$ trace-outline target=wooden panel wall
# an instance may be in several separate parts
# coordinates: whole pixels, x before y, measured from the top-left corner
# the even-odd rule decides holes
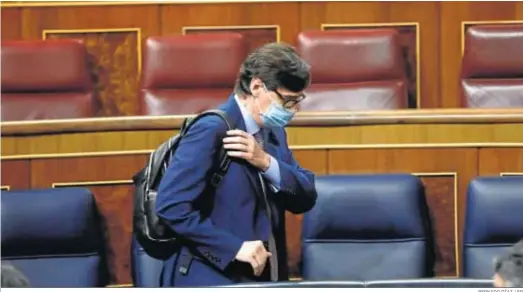
[[[436,237],[436,276],[457,276],[460,266],[460,246],[463,230],[467,184],[478,175],[523,174],[523,148],[478,148],[474,147],[462,148],[396,148],[392,148],[294,150],[294,154],[302,166],[309,169],[318,175],[331,174],[364,173],[412,173],[421,178],[425,186]],[[147,154],[101,155],[70,157],[57,155],[56,157],[8,160],[2,160],[2,168],[10,170],[2,172],[2,185],[13,190],[17,189],[80,186],[88,187],[93,193],[104,219],[106,241],[109,247],[108,254],[112,284],[126,284],[131,282],[129,250],[132,227],[132,188],[129,178],[146,163]],[[299,276],[298,266],[301,254],[301,228],[302,216],[287,214],[287,232],[289,256],[288,263],[293,276]]]
[[[99,115],[136,115],[136,104],[139,66],[129,65],[129,61],[120,62],[107,60],[140,60],[140,40],[151,35],[183,34],[184,28],[191,33],[213,30],[236,30],[248,36],[252,47],[264,42],[280,40],[294,44],[297,34],[302,30],[319,29],[326,24],[338,24],[349,28],[356,25],[382,26],[407,24],[417,24],[419,48],[416,73],[419,106],[424,108],[455,107],[459,105],[459,77],[461,53],[462,22],[478,22],[523,21],[523,2],[352,2],[308,2],[189,4],[169,3],[165,4],[76,6],[71,5],[38,7],[23,6],[19,7],[2,7],[2,40],[23,39],[41,39],[44,31],[49,30],[50,35],[70,36],[79,33],[89,40],[90,52],[95,57],[101,76],[99,84],[103,109]],[[275,30],[270,33],[259,27],[276,26]]]

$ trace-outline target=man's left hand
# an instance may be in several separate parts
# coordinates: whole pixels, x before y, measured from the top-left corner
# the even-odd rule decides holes
[[[256,141],[253,136],[241,130],[235,129],[227,132],[228,137],[223,139],[224,147],[229,152],[227,152],[229,156],[244,159],[252,165],[264,171],[268,169],[270,165],[270,157],[262,148]]]

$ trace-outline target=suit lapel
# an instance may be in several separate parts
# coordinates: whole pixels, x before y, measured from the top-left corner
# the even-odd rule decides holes
[[[234,123],[234,127],[241,130],[246,131],[246,127],[239,106],[236,101],[233,94],[231,95],[228,100],[221,109],[225,111],[229,117]],[[233,159],[237,162],[245,169],[245,173],[250,183],[255,191],[257,197],[263,200],[263,195],[258,177],[258,170],[246,161],[242,159]]]

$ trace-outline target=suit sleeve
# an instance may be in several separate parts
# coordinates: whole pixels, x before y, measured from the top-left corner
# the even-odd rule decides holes
[[[283,143],[285,150],[285,154],[282,160],[278,160],[279,167],[281,178],[279,191],[276,195],[278,199],[282,202],[285,209],[295,214],[298,214],[306,212],[313,208],[316,202],[317,196],[315,185],[315,174],[299,166],[287,144],[285,131],[283,131],[284,135]]]
[[[204,117],[193,125],[182,139],[159,185],[156,203],[156,214],[165,222],[179,235],[193,243],[198,251],[219,269],[224,270],[229,263],[233,261],[243,242],[242,240],[226,230],[218,228],[210,219],[202,215],[198,209],[194,208],[195,202],[202,200],[214,200],[214,194],[204,191],[207,185],[208,175],[215,160],[215,153],[226,130],[225,124],[219,117]]]

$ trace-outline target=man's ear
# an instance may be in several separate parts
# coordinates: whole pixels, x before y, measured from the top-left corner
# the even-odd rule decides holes
[[[263,82],[258,78],[252,78],[250,84],[250,91],[254,97],[258,97],[263,90],[264,90],[263,86]]]

